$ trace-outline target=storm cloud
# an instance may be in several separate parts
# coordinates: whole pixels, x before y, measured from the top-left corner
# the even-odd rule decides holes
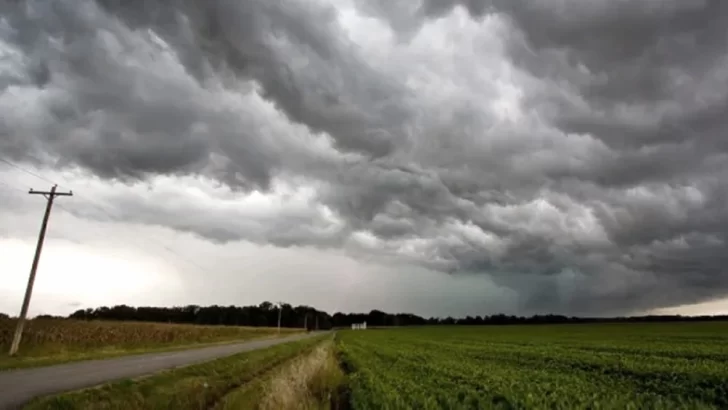
[[[107,201],[118,221],[162,226],[198,235],[218,245],[238,241],[346,252],[357,258],[439,271],[443,275],[481,275],[516,294],[526,310],[590,314],[627,312],[699,302],[727,296],[728,178],[728,5],[719,0],[582,1],[452,0],[395,1],[323,0],[129,0],[34,0],[0,5],[0,157],[43,169],[79,170],[98,181],[144,187]],[[175,195],[175,183],[200,192],[199,202]],[[77,217],[100,221],[111,216],[78,210]]]

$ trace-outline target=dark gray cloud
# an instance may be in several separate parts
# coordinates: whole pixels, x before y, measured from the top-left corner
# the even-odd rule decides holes
[[[0,27],[2,64],[0,70],[0,151],[9,159],[59,167],[79,166],[102,178],[144,182],[160,175],[203,175],[234,190],[256,190],[284,198],[280,183],[307,188],[309,193],[274,212],[253,215],[206,203],[183,203],[187,197],[117,198],[118,218],[192,232],[216,242],[246,240],[283,246],[343,247],[357,255],[422,265],[447,273],[489,275],[497,285],[514,289],[525,308],[587,314],[624,312],[700,301],[728,294],[728,279],[723,256],[728,236],[728,120],[728,7],[719,0],[609,1],[350,1],[233,1],[151,0],[140,2],[100,1],[5,2]]]

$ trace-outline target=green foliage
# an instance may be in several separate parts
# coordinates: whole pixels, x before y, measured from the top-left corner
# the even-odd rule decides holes
[[[124,305],[118,305],[110,307],[105,306],[78,310],[70,315],[69,319],[86,320],[106,320],[152,322],[185,324],[270,327],[278,327],[279,309],[278,305],[266,301],[257,306],[221,306],[217,305],[207,306],[199,306],[195,305],[168,307],[157,307],[147,306],[135,307]],[[331,329],[331,317],[325,312],[320,311],[308,306],[298,306],[294,307],[284,302],[281,306],[280,323],[281,327],[288,327],[301,328],[305,326],[313,330],[318,323],[318,329]]]
[[[618,324],[468,327],[430,327],[382,330],[346,331],[338,334],[344,367],[349,371],[352,409],[678,409],[716,409],[728,407],[728,323],[663,323],[658,324]]]

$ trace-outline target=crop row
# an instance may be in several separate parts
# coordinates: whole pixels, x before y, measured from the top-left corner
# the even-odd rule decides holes
[[[356,409],[457,408],[628,408],[675,409],[728,408],[728,369],[725,365],[728,325],[713,326],[711,332],[700,326],[676,324],[672,328],[656,327],[649,333],[650,324],[640,327],[607,325],[583,327],[574,325],[570,328],[543,326],[399,329],[341,333],[339,343],[350,378],[352,406]]]
[[[22,339],[21,350],[22,354],[52,354],[65,351],[79,351],[100,348],[131,348],[158,345],[189,343],[202,343],[236,339],[248,339],[263,336],[275,332],[274,328],[263,328],[162,324],[135,322],[85,321],[46,319],[27,321]],[[5,349],[10,345],[15,327],[15,320],[0,319],[0,348]]]

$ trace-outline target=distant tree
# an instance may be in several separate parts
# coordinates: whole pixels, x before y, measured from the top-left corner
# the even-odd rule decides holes
[[[443,320],[442,321],[441,323],[445,325],[451,325],[456,323],[456,321],[455,319],[451,317],[448,317]]]
[[[36,316],[35,319],[39,319],[43,320],[48,319],[64,319],[66,318],[62,316],[45,314],[43,314]]]
[[[370,327],[391,326],[450,325],[497,325],[613,322],[705,321],[728,320],[728,316],[706,316],[694,317],[672,316],[656,316],[601,318],[581,318],[550,314],[527,317],[513,316],[500,313],[489,316],[482,316],[459,318],[448,317],[444,318],[431,317],[427,319],[410,313],[391,314],[378,310],[373,310],[368,313],[347,313],[337,312],[332,315],[309,306],[294,306],[283,304],[281,310],[281,326],[314,329],[318,321],[318,329],[343,328],[349,327],[354,323],[366,322]],[[134,307],[125,305],[80,309],[70,314],[67,318],[79,320],[114,320],[211,325],[265,326],[272,327],[277,326],[278,310],[276,305],[266,301],[257,306],[221,306],[215,305],[204,307],[193,305],[177,307]],[[8,319],[8,315],[0,314],[0,318]],[[47,314],[42,317],[52,317]]]

